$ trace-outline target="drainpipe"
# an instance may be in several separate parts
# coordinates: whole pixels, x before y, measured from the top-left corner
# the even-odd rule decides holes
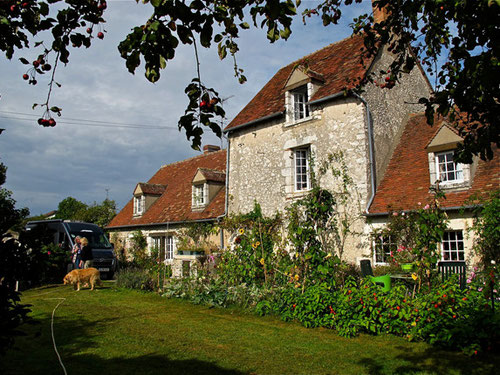
[[[367,215],[369,212],[369,208],[373,201],[375,196],[376,188],[376,174],[374,152],[374,145],[373,130],[371,114],[368,104],[364,98],[357,94],[353,92],[352,94],[356,97],[365,105],[369,142],[369,153],[370,163],[371,185],[371,196],[368,202],[365,211]]]
[[[224,214],[220,215],[217,219],[218,223],[224,217],[228,214],[228,200],[229,192],[228,194],[229,180],[229,170],[230,148],[230,140],[228,135],[226,135],[227,142],[226,161],[226,171],[225,192],[225,207]],[[223,229],[220,229],[220,248],[223,249],[224,247],[224,233]]]

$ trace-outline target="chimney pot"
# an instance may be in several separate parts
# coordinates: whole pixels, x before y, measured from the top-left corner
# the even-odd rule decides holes
[[[215,145],[205,145],[203,148],[204,155],[205,154],[209,154],[207,153],[215,152],[220,150],[220,147]]]

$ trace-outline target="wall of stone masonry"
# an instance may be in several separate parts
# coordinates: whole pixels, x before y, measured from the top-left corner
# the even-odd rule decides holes
[[[400,82],[390,89],[383,89],[373,84],[367,85],[365,92],[361,95],[368,103],[372,118],[374,137],[377,185],[379,184],[383,177],[393,152],[399,141],[405,125],[410,114],[425,111],[424,105],[417,103],[420,97],[429,97],[431,93],[431,88],[422,71],[416,66],[411,73],[402,75]],[[392,54],[384,48],[374,62],[371,71],[377,74],[376,81],[384,84],[386,75],[379,74],[380,70],[387,70],[393,59]]]
[[[473,265],[478,263],[479,259],[473,249],[475,238],[474,233],[469,231],[473,224],[473,215],[470,211],[462,213],[458,211],[447,212],[448,216],[448,230],[453,231],[462,231],[463,237],[465,259],[468,265]],[[369,223],[370,229],[371,231],[385,227],[388,221],[388,216],[377,216],[370,218]],[[371,253],[372,264],[376,265],[374,255]],[[439,247],[441,251],[441,245]]]
[[[282,212],[293,200],[302,197],[300,193],[293,193],[293,148],[309,145],[318,163],[331,152],[340,151],[344,153],[349,172],[356,183],[360,198],[356,203],[362,214],[371,196],[371,182],[368,132],[365,107],[359,99],[353,97],[325,102],[313,108],[312,119],[287,127],[284,118],[230,132],[229,159],[229,213],[245,213],[251,211],[255,200],[260,204],[265,215],[272,215],[277,211]],[[423,111],[423,106],[417,103],[420,96],[428,97],[430,93],[430,85],[418,67],[409,74],[402,77],[401,82],[391,89],[382,89],[372,84],[366,87],[366,91],[361,95],[368,104],[372,118],[374,142],[375,164],[377,183],[382,179],[393,152],[399,141],[409,114]],[[362,219],[352,228],[364,234],[352,240],[347,244],[346,259],[353,261],[370,256],[371,248],[369,237],[370,227]],[[371,70],[377,72],[389,65],[392,60],[390,53],[384,51],[376,58]],[[321,182],[321,186],[332,190],[334,181],[328,174]],[[382,76],[378,81],[385,82]]]
[[[132,257],[130,252],[131,246],[131,241],[133,234],[140,229],[147,240],[147,249],[150,251],[154,245],[152,237],[157,236],[174,236],[174,241],[184,227],[176,225],[170,227],[164,226],[158,226],[153,229],[144,227],[145,228],[137,228],[126,230],[107,230],[110,236],[110,241],[113,242],[117,251],[122,248],[124,249],[126,258],[132,261]],[[182,277],[183,272],[183,261],[187,261],[191,262],[190,268],[191,272],[196,270],[196,264],[199,260],[200,256],[194,255],[179,255],[175,249],[174,254],[174,259],[165,261],[165,264],[172,266],[173,277]],[[220,247],[220,234],[209,236],[208,241],[216,247]],[[227,242],[229,234],[224,232],[224,241]]]
[[[269,216],[278,211],[283,212],[290,203],[304,194],[294,192],[293,149],[303,146],[310,146],[316,165],[326,158],[329,153],[343,151],[350,175],[356,183],[360,199],[356,206],[361,212],[366,205],[368,193],[369,173],[367,133],[365,118],[365,106],[357,99],[351,97],[326,103],[314,109],[311,120],[302,122],[291,126],[285,126],[284,121],[245,128],[230,134],[229,191],[229,213],[245,213],[251,211],[256,200],[261,206],[264,214]],[[366,247],[361,238],[349,242],[345,257],[352,260]],[[326,174],[321,181],[321,186],[328,189],[335,189],[334,182],[331,174]],[[356,230],[364,231],[364,221],[357,221]]]

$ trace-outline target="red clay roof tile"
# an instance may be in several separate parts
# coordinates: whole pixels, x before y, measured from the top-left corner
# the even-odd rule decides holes
[[[166,188],[166,185],[161,184],[157,184],[139,183],[138,185],[141,189],[143,193],[143,194],[150,195],[162,195]]]
[[[191,221],[216,218],[225,213],[225,188],[221,189],[215,197],[204,210],[193,212],[191,208],[192,198],[192,180],[199,168],[225,173],[226,165],[226,150],[208,153],[161,167],[147,184],[152,185],[157,184],[169,186],[164,192],[141,217],[133,217],[133,199],[131,199],[106,228],[110,228],[136,225],[146,225],[171,222]]]
[[[302,65],[311,70],[310,75],[321,79],[324,83],[309,100],[314,101],[338,93],[344,90],[353,88],[356,84],[358,78],[363,79],[373,58],[366,59],[362,64],[363,35],[356,35],[332,44],[280,69],[231,122],[224,130],[227,130],[270,115],[284,111],[285,99],[285,90],[284,85],[295,68]]]
[[[373,201],[369,209],[369,214],[380,213],[385,213],[392,210],[410,210],[419,208],[419,203],[424,204],[430,200],[433,194],[429,191],[430,183],[430,177],[428,155],[426,147],[442,125],[443,119],[437,119],[432,127],[427,124],[425,115],[419,114],[412,117],[407,123],[399,144],[395,150],[383,179],[378,188]],[[462,191],[445,191],[446,198],[442,203],[442,207],[461,207],[467,204],[467,199],[476,193],[483,194],[500,188],[500,151],[497,147],[493,161],[485,162],[480,159],[470,188]]]

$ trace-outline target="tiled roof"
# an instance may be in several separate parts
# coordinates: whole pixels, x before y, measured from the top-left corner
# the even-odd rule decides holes
[[[310,74],[325,82],[309,100],[314,101],[340,92],[345,89],[352,89],[356,84],[356,78],[365,76],[372,59],[365,59],[363,63],[361,61],[363,45],[363,35],[357,35],[332,44],[280,69],[262,89],[232,121],[224,130],[227,130],[285,110],[285,84],[295,68],[301,65],[311,70]]]
[[[138,185],[141,189],[143,193],[143,194],[150,195],[162,195],[166,188],[166,185],[161,184],[157,184],[139,183]]]
[[[192,180],[199,168],[204,168],[225,173],[226,165],[226,150],[208,153],[161,167],[147,184],[157,184],[169,186],[164,192],[141,217],[133,217],[133,198],[129,201],[107,227],[108,228],[136,225],[145,225],[159,223],[188,221],[215,218],[223,214],[225,209],[225,188],[221,189],[215,197],[204,210],[195,212],[191,211],[192,195]]]
[[[406,125],[399,144],[395,150],[383,179],[378,188],[374,199],[369,209],[369,214],[385,213],[391,210],[406,210],[417,209],[420,203],[425,204],[432,196],[429,190],[430,184],[429,165],[426,147],[441,127],[443,120],[437,118],[433,127],[427,124],[425,114],[413,115]],[[476,193],[483,194],[500,188],[500,150],[496,148],[493,160],[486,162],[480,159],[470,188],[462,191],[445,191],[446,199],[441,202],[443,207],[461,207],[467,204],[467,199]]]
[[[218,182],[225,182],[226,175],[225,172],[214,170],[203,168],[199,168],[199,170],[203,175],[207,181]]]

